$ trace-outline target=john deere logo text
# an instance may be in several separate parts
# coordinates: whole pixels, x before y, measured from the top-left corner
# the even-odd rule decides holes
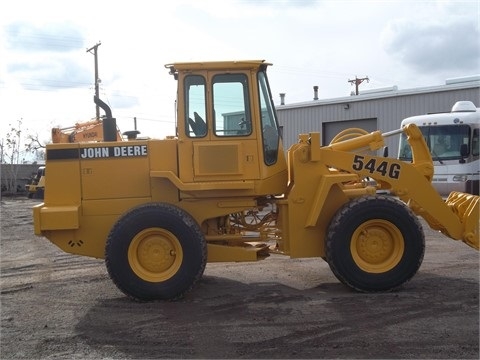
[[[147,145],[132,145],[130,146],[125,146],[103,147],[97,147],[85,148],[81,149],[80,156],[83,159],[103,158],[118,157],[126,157],[147,156]]]

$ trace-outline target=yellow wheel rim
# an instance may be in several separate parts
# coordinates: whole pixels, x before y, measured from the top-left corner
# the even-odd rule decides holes
[[[356,264],[364,271],[371,273],[384,273],[394,268],[400,261],[404,253],[404,239],[400,231],[395,225],[388,221],[378,219],[367,221],[359,226],[353,234],[350,248],[352,256]]]
[[[177,273],[181,265],[183,258],[183,253],[181,245],[177,237],[167,230],[160,228],[150,228],[144,230],[136,235],[131,242],[128,251],[128,261],[135,274],[145,281],[154,282],[159,282],[167,280]]]

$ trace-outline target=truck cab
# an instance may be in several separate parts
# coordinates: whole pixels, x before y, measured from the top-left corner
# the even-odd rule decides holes
[[[409,117],[402,121],[401,128],[412,123],[419,127],[430,151],[434,166],[434,173],[432,184],[441,196],[446,197],[453,191],[463,192],[478,195],[479,191],[480,165],[480,110],[471,101],[458,101],[453,106],[450,112],[421,115]],[[398,159],[405,161],[412,161],[412,152],[405,135],[400,136]]]

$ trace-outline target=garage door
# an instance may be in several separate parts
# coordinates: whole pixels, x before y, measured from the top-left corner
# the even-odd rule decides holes
[[[344,130],[350,128],[359,128],[364,130],[368,132],[372,132],[377,130],[377,118],[372,118],[370,119],[364,119],[343,121],[331,122],[324,122],[322,132],[323,135],[322,140],[322,144],[326,145],[330,143],[333,138],[339,133]]]

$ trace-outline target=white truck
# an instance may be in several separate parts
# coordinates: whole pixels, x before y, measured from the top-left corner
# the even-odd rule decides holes
[[[449,113],[435,113],[410,117],[405,119],[401,123],[402,127],[411,123],[416,124],[420,129],[430,150],[434,165],[434,174],[432,183],[441,196],[447,196],[452,191],[458,191],[478,195],[479,191],[480,164],[479,155],[479,144],[480,110],[470,101],[457,101]],[[400,138],[398,158],[405,161],[412,161],[412,153],[406,138],[404,134]]]

